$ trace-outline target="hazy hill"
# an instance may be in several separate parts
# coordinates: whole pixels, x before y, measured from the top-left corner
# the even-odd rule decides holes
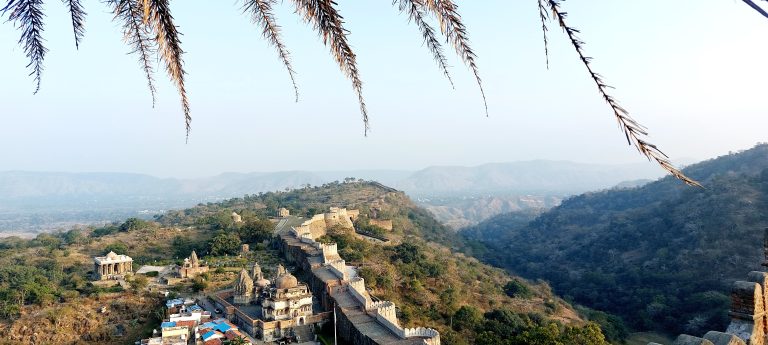
[[[685,169],[686,174],[704,183],[705,189],[689,187],[669,177],[636,188],[616,189],[584,194],[567,199],[559,206],[541,215],[530,223],[509,221],[509,217],[499,216],[464,231],[464,236],[482,241],[486,248],[474,247],[475,252],[489,262],[530,278],[543,278],[551,282],[558,293],[595,308],[620,314],[637,327],[695,334],[707,329],[724,329],[730,282],[759,267],[762,260],[762,233],[768,222],[768,145],[762,144],[751,149],[695,164]]]
[[[416,172],[395,186],[414,195],[441,195],[496,194],[500,193],[533,194],[551,193],[558,194],[570,194],[606,188],[628,180],[644,179],[661,177],[664,173],[655,166],[647,164],[601,165],[558,161],[537,160],[506,163],[494,163],[471,167],[430,167]]]
[[[421,198],[416,200],[442,223],[455,230],[476,224],[493,216],[510,212],[530,212],[539,213],[559,204],[565,195],[513,195],[466,196],[460,197],[443,197]]]
[[[226,173],[211,177],[191,179],[157,178],[149,175],[114,173],[69,173],[47,172],[0,172],[0,230],[38,231],[68,225],[74,222],[94,222],[114,220],[136,215],[141,210],[148,216],[163,210],[189,207],[202,202],[218,201],[247,194],[297,188],[307,185],[318,185],[351,177],[375,180],[407,192],[436,215],[440,221],[455,228],[474,224],[498,213],[532,208],[538,209],[556,206],[563,197],[588,190],[608,188],[622,181],[660,176],[660,170],[651,164],[609,166],[547,161],[490,164],[474,167],[433,167],[415,172],[396,170],[318,171],[301,171],[238,173]]]

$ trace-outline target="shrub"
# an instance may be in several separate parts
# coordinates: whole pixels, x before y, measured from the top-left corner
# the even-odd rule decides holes
[[[529,287],[526,284],[515,279],[510,281],[505,285],[504,290],[506,294],[510,297],[515,298],[530,298],[533,294]]]

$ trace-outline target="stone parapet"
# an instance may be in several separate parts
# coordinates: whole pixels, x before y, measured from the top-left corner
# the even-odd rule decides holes
[[[723,332],[710,331],[705,334],[703,338],[710,341],[715,345],[747,345],[744,341],[738,337],[732,334],[722,333]]]

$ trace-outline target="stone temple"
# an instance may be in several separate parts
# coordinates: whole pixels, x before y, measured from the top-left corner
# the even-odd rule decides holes
[[[303,324],[303,318],[312,314],[312,295],[307,285],[299,282],[297,278],[285,270],[282,264],[278,266],[274,284],[270,284],[269,280],[264,279],[259,264],[254,264],[251,277],[244,268],[235,283],[233,300],[236,305],[245,305],[253,303],[261,305],[264,320],[286,320],[293,319],[297,325]]]
[[[133,270],[132,266],[133,260],[132,258],[126,255],[119,255],[112,251],[110,251],[106,256],[96,257],[94,259],[94,279],[97,280],[120,279],[124,278],[128,274],[132,274]]]
[[[235,317],[236,323],[240,324],[247,332],[267,341],[272,341],[287,336],[303,334],[299,337],[305,340],[311,339],[312,333],[309,325],[321,323],[328,319],[328,315],[315,315],[313,308],[313,296],[308,286],[299,282],[297,278],[286,270],[282,265],[278,265],[273,282],[264,278],[260,266],[256,263],[252,266],[250,274],[247,270],[242,269],[230,294],[226,291],[214,296],[215,301]],[[231,296],[232,306],[228,305],[224,300],[225,295]]]
[[[178,274],[180,278],[193,278],[198,275],[206,272],[210,269],[200,261],[194,249],[191,253],[190,257],[186,258],[185,259],[181,267],[179,267]]]
[[[278,269],[278,274],[273,287],[268,291],[268,295],[262,303],[265,320],[283,320],[294,319],[298,325],[304,324],[304,317],[312,315],[312,295],[307,285],[299,282],[296,277],[289,273],[280,265]]]

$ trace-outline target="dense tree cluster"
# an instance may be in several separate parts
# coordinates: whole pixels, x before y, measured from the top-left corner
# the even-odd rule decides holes
[[[453,316],[453,332],[448,332],[445,337],[447,343],[458,345],[463,344],[488,345],[570,345],[574,344],[585,345],[608,345],[598,324],[591,323],[584,326],[566,326],[556,322],[550,321],[538,314],[520,314],[505,310],[493,310],[484,314],[472,306],[462,306]]]
[[[669,178],[631,189],[616,189],[580,195],[571,198],[527,224],[505,223],[510,217],[504,216],[489,220],[462,233],[476,242],[471,250],[486,261],[530,278],[541,278],[551,282],[557,293],[589,307],[620,315],[635,329],[700,335],[710,330],[723,330],[727,327],[730,282],[744,277],[747,272],[760,269],[763,230],[768,223],[768,145],[758,145],[752,149],[697,164],[686,168],[687,173],[705,184],[706,189],[688,188]]]

